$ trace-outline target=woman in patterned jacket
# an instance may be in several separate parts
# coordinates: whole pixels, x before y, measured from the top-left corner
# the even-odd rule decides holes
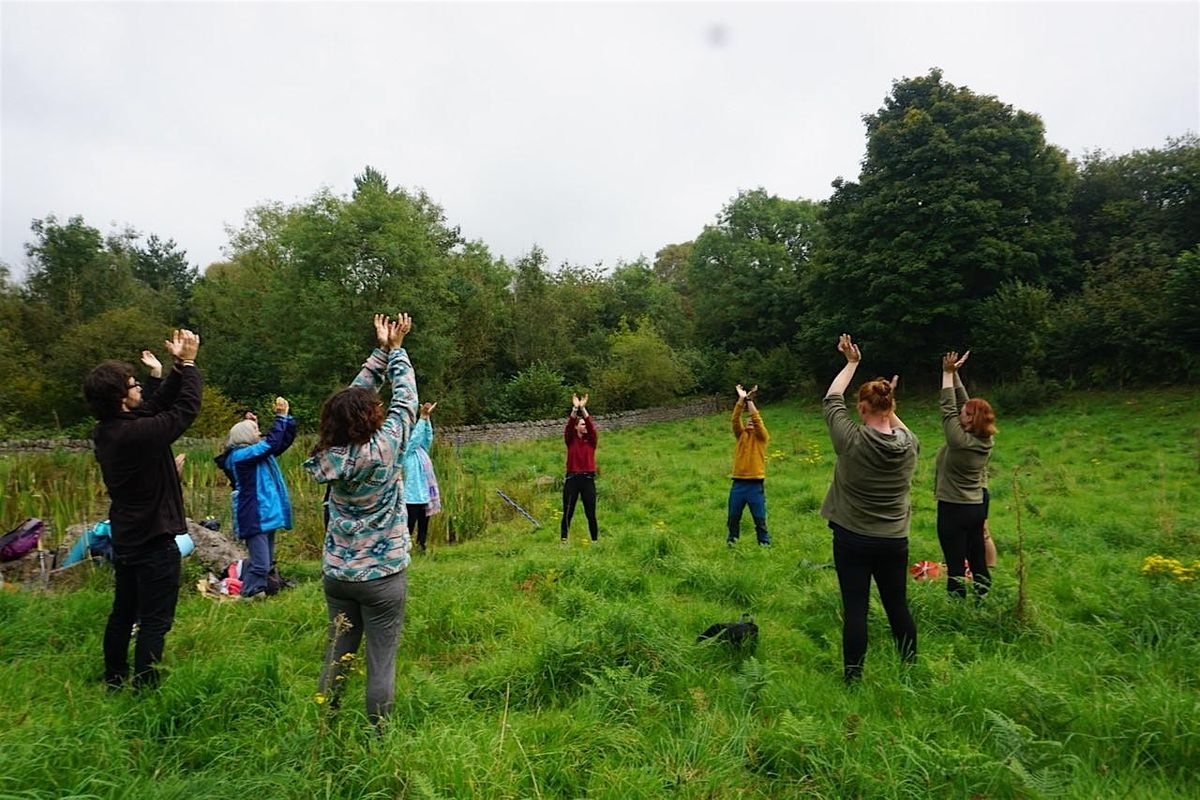
[[[328,398],[321,411],[318,442],[304,466],[317,481],[329,485],[323,564],[323,582],[328,611],[330,644],[319,682],[319,693],[337,708],[343,670],[366,634],[366,707],[369,720],[377,726],[389,713],[394,701],[396,652],[403,625],[411,544],[403,495],[402,456],[416,416],[418,401],[413,367],[401,343],[413,324],[408,314],[399,314],[397,321],[380,314],[373,318],[378,344],[351,385]],[[392,396],[386,413],[377,391],[385,378],[391,382]]]

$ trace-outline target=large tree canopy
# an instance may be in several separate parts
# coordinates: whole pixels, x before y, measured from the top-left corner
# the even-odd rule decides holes
[[[716,225],[706,227],[691,247],[687,257],[687,283],[697,320],[703,321],[696,334],[732,353],[752,347],[763,350],[791,341],[795,321],[804,308],[802,285],[813,247],[820,206],[807,200],[790,200],[771,195],[761,188],[740,193],[722,209]]]
[[[888,370],[925,363],[943,349],[969,347],[976,306],[1005,283],[1016,281],[1061,291],[1078,283],[1070,252],[1071,234],[1064,215],[1070,191],[1070,167],[1062,151],[1046,143],[1039,117],[944,81],[936,68],[924,77],[896,81],[882,108],[865,118],[869,141],[858,182],[836,180],[825,218],[825,234],[811,285],[814,312],[806,322],[807,346],[824,352],[838,331],[853,331],[878,354],[884,348]]]

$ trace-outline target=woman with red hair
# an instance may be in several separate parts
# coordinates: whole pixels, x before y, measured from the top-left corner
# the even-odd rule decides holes
[[[965,571],[969,563],[976,594],[981,597],[987,593],[991,580],[985,545],[985,529],[988,509],[987,468],[996,431],[995,415],[988,401],[978,398],[969,398],[959,372],[969,355],[969,350],[960,357],[957,352],[946,353],[942,360],[941,416],[946,443],[937,453],[935,491],[937,502],[937,531],[947,567],[947,591],[952,595],[966,598]]]

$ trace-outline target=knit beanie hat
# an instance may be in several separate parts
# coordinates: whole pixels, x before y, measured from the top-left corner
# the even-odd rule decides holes
[[[256,422],[252,420],[242,420],[231,427],[227,440],[227,447],[237,447],[255,444],[259,442],[261,438],[258,426]]]

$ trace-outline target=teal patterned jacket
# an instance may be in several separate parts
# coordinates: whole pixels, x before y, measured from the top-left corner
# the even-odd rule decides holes
[[[378,390],[386,376],[392,384],[392,397],[383,426],[367,443],[332,447],[306,460],[303,467],[320,483],[330,484],[329,515],[324,546],[323,575],[337,580],[355,582],[375,580],[403,571],[410,563],[410,539],[403,493],[402,458],[418,409],[418,398],[414,372],[407,353],[402,347],[386,352],[376,348],[350,386]]]

